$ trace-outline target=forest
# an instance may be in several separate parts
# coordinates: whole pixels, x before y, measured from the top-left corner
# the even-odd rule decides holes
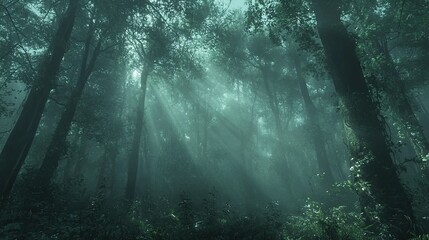
[[[429,239],[429,0],[0,0],[0,239],[9,240],[87,239],[162,240],[316,240]]]

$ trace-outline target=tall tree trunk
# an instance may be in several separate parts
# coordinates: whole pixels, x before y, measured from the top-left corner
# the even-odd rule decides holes
[[[151,186],[152,188],[152,174],[153,170],[152,163],[153,159],[150,157],[149,152],[150,147],[149,144],[149,136],[147,127],[146,123],[143,127],[144,140],[143,145],[143,150],[144,166],[143,164],[144,172],[143,170],[144,175],[142,178],[144,182],[143,185],[144,189],[143,193],[151,193],[152,191]]]
[[[355,182],[364,214],[368,223],[377,228],[380,222],[386,225],[392,238],[405,239],[411,235],[413,223],[415,222],[410,200],[401,183],[391,156],[389,147],[386,140],[386,133],[384,124],[380,119],[380,113],[370,94],[359,60],[355,51],[355,42],[348,33],[340,19],[341,13],[339,0],[312,0],[316,18],[319,35],[322,42],[329,67],[339,99],[344,122],[344,126],[349,149],[352,157],[351,172]]]
[[[330,187],[334,183],[334,179],[331,168],[328,158],[323,134],[320,126],[318,114],[315,106],[309,94],[305,79],[304,78],[301,67],[301,63],[298,55],[295,55],[293,60],[294,60],[295,69],[302,97],[303,97],[304,105],[308,118],[310,125],[310,129],[312,136],[313,144],[315,148],[316,157],[318,164],[319,172],[322,176],[322,185],[325,187]]]
[[[285,147],[285,139],[284,132],[283,128],[281,124],[280,111],[278,100],[270,82],[270,70],[266,65],[260,68],[262,73],[263,83],[265,89],[267,93],[269,102],[269,106],[274,118],[275,129],[277,137],[278,137],[275,151],[274,156],[278,158],[279,161],[281,161],[282,170],[282,178],[284,179],[287,190],[292,194],[295,192],[292,189],[292,179],[291,174],[294,174],[290,170],[289,162],[286,156]]]
[[[54,85],[55,79],[67,47],[74,24],[75,18],[79,3],[79,0],[70,0],[68,8],[64,18],[60,22],[55,36],[44,59],[41,63],[39,71],[33,85],[25,102],[21,113],[6,142],[0,155],[0,203],[9,196],[10,192],[18,174],[24,162],[32,143],[50,92]]]
[[[70,151],[69,157],[64,168],[63,178],[63,182],[65,182],[69,179],[71,178],[73,169],[77,161],[77,157],[76,156],[77,154],[75,150],[77,150],[80,145],[81,139],[82,139],[82,135],[79,128],[79,130],[74,134],[74,139],[71,145],[72,147],[72,149]]]
[[[89,141],[85,135],[85,130],[84,128],[82,135],[81,133],[81,138],[80,143],[76,156],[75,165],[74,165],[72,177],[75,178],[81,177],[83,173],[83,167],[85,164],[87,160],[87,152]]]
[[[200,129],[202,128],[200,123],[201,115],[201,110],[200,105],[197,100],[196,98],[190,98],[189,96],[185,96],[190,99],[191,99],[191,103],[193,107],[194,111],[194,118],[193,120],[194,122],[195,145],[195,149],[196,155],[198,159],[202,159],[202,151],[201,136]]]
[[[236,115],[238,115],[238,118],[240,122],[245,122],[243,121],[245,117],[243,108],[241,106],[241,96],[240,91],[241,91],[243,87],[241,82],[237,79],[233,82],[235,82],[236,88],[237,102],[238,108],[236,111]],[[242,128],[244,129],[240,129],[240,134],[239,138],[240,144],[239,152],[240,160],[244,165],[244,166],[248,167],[248,161],[246,161],[245,146],[245,141],[246,135],[245,133],[246,129]]]
[[[202,109],[203,124],[202,143],[201,142],[202,147],[201,154],[202,154],[202,158],[207,158],[208,153],[208,149],[209,125],[209,120],[210,122],[209,115],[209,111],[207,102],[205,103],[206,107]]]
[[[101,160],[98,178],[97,181],[97,189],[100,191],[106,192],[108,191],[112,191],[112,189],[111,182],[112,184],[111,177],[113,176],[108,176],[107,172],[109,168],[112,169],[114,165],[115,160],[118,154],[119,153],[117,149],[118,141],[113,142],[109,142],[105,144],[104,149],[104,153]]]
[[[133,200],[135,196],[135,189],[136,185],[139,160],[140,152],[141,139],[143,127],[145,101],[147,88],[147,83],[149,75],[153,69],[152,63],[146,62],[143,68],[141,76],[141,87],[138,102],[134,136],[128,164],[128,175],[126,187],[126,198],[129,200]]]
[[[269,99],[269,103],[270,109],[273,115],[275,123],[275,126],[279,140],[280,143],[283,143],[284,137],[283,129],[281,125],[280,112],[279,106],[278,105],[278,101],[275,93],[272,89],[272,87],[270,83],[269,75],[269,70],[265,69],[267,68],[262,67],[261,69],[263,77],[263,83]]]
[[[392,57],[388,49],[387,41],[384,38],[383,40],[375,42],[376,47],[383,60],[382,69],[381,69],[385,76],[384,83],[384,87],[389,102],[395,115],[399,117],[400,121],[400,128],[408,137],[419,161],[429,161],[429,143],[424,133],[424,131],[412,108],[409,97],[406,92],[406,88],[396,67]]]
[[[85,45],[79,77],[66,106],[64,111],[61,116],[60,120],[55,130],[41,166],[36,177],[36,183],[39,187],[43,188],[49,185],[61,158],[66,151],[66,139],[80,99],[87,81],[92,73],[101,48],[101,41],[99,40],[88,63],[90,45],[92,41],[93,34],[93,30],[90,28]]]

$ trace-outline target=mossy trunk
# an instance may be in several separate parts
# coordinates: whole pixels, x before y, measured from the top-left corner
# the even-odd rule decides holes
[[[403,82],[399,73],[395,66],[393,59],[388,49],[387,40],[382,40],[380,41],[375,41],[375,47],[382,59],[383,63],[381,69],[383,75],[385,76],[382,84],[387,96],[387,99],[394,114],[400,120],[399,127],[400,131],[406,134],[406,137],[410,139],[411,144],[417,157],[420,162],[427,162],[429,159],[429,143],[424,133],[424,131],[420,123],[413,110],[406,88],[405,83]]]
[[[390,148],[387,143],[386,137],[385,124],[381,119],[379,110],[372,98],[367,84],[364,77],[360,62],[355,51],[355,42],[348,33],[340,19],[341,13],[339,0],[312,0],[316,18],[318,31],[324,50],[330,72],[339,98],[341,111],[343,116],[346,138],[351,156],[351,171],[358,194],[360,198],[361,207],[368,224],[379,231],[385,228],[392,238],[405,239],[411,235],[415,221],[410,200],[401,183],[395,166],[390,153]]]

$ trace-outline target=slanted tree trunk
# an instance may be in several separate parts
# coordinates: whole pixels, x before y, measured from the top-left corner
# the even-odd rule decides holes
[[[10,192],[18,174],[24,162],[32,143],[50,92],[53,88],[57,74],[68,44],[73,27],[77,10],[79,4],[79,0],[70,0],[68,8],[64,18],[61,20],[54,38],[44,59],[41,63],[37,76],[22,109],[21,113],[10,134],[6,142],[0,155],[0,203],[9,196]]]
[[[132,146],[128,163],[128,175],[126,187],[126,191],[125,195],[128,200],[133,200],[135,196],[135,189],[136,185],[140,151],[141,140],[143,127],[145,101],[147,88],[147,83],[149,75],[152,72],[153,64],[147,61],[144,65],[143,70],[141,74],[141,87],[140,91],[139,96],[135,126],[134,138],[133,139]]]
[[[341,13],[339,0],[312,0],[313,8],[316,16],[318,32],[323,46],[327,61],[339,99],[348,146],[352,157],[351,164],[351,171],[358,194],[360,198],[361,207],[368,224],[380,231],[380,222],[386,225],[388,232],[392,238],[403,239],[408,238],[413,230],[412,226],[415,221],[410,200],[401,183],[391,156],[389,147],[386,140],[386,133],[384,124],[380,118],[380,113],[370,94],[360,63],[355,50],[355,42],[348,33],[340,19]]]
[[[410,140],[412,146],[420,162],[429,161],[429,143],[424,133],[423,129],[412,108],[409,97],[406,92],[406,88],[396,67],[392,57],[388,49],[387,41],[383,40],[374,42],[379,53],[383,57],[382,71],[385,76],[383,87],[386,92],[388,101],[392,108],[393,112],[400,120],[400,128]]]
[[[66,139],[80,99],[86,84],[89,78],[92,73],[101,48],[101,41],[99,40],[88,63],[89,54],[94,31],[90,28],[85,45],[79,77],[76,84],[66,105],[65,109],[55,130],[41,166],[36,177],[35,183],[40,187],[43,188],[49,185],[61,158],[66,151]]]
[[[322,130],[321,131],[317,110],[309,94],[305,79],[302,73],[301,64],[298,54],[293,59],[294,61],[295,69],[297,76],[298,83],[300,88],[301,94],[303,98],[305,110],[306,110],[310,126],[310,130],[312,135],[312,139],[315,150],[317,162],[318,162],[319,172],[322,177],[322,185],[325,187],[330,187],[334,183],[334,179],[331,168],[328,158]]]

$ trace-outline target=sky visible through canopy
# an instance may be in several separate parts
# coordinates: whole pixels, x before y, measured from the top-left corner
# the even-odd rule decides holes
[[[230,9],[242,9],[246,8],[245,0],[223,0],[227,6],[230,2]]]

